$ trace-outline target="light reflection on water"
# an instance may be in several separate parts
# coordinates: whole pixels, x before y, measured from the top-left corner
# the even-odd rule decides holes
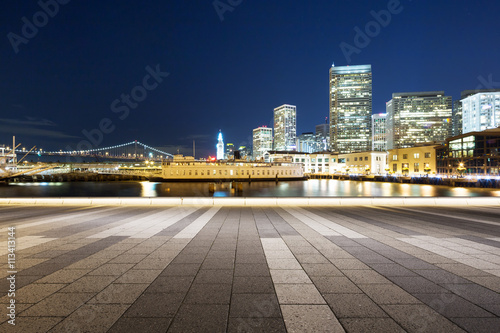
[[[36,183],[13,183],[5,185],[0,185],[0,197],[108,197],[112,196],[131,197],[160,197],[179,196],[183,197],[208,196],[285,197],[377,197],[409,196],[430,197],[435,196],[456,197],[467,196],[500,196],[500,189],[467,188],[411,184],[329,180],[316,180],[285,182],[261,182],[243,183],[243,192],[232,191],[230,183],[217,184],[215,193],[209,193],[208,189],[209,183],[203,182],[176,183],[134,182],[82,182]]]

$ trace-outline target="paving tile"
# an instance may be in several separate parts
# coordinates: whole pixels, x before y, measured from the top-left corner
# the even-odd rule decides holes
[[[114,281],[117,278],[114,276],[101,276],[98,275],[94,276],[85,276],[68,285],[67,287],[63,288],[60,292],[64,293],[87,292],[93,292],[98,293]]]
[[[150,283],[154,281],[160,274],[163,270],[148,270],[130,269],[125,273],[114,281],[114,283],[123,283],[127,284],[136,283],[142,284],[143,283]]]
[[[452,318],[452,321],[468,332],[498,332],[498,328],[500,327],[500,318]]]
[[[392,319],[390,318],[341,318],[340,321],[342,325],[348,333],[351,332],[355,333],[360,332],[373,332],[396,333],[402,333],[407,332]]]
[[[227,325],[229,306],[227,305],[213,304],[185,304],[180,308],[178,313],[175,317],[168,331],[169,332],[225,332]]]
[[[271,278],[267,276],[243,277],[238,277],[238,276],[234,278],[232,293],[234,294],[243,293],[256,293],[261,294],[274,293],[274,287],[273,282]]]
[[[303,264],[302,266],[303,268],[309,276],[343,276],[343,274],[332,264]]]
[[[396,277],[390,277],[389,279],[396,284],[408,292],[412,294],[417,293],[426,293],[437,294],[444,293],[448,293],[450,292],[446,289],[422,277],[418,276],[411,277],[401,276]]]
[[[110,328],[111,329],[107,332],[112,333],[136,332],[147,333],[153,333],[166,332],[173,318],[132,318],[122,317]]]
[[[132,317],[151,318],[156,317],[169,318],[173,317],[179,308],[185,296],[185,293],[144,293],[131,305],[125,313],[123,317]]]
[[[306,272],[301,269],[297,270],[285,269],[270,269],[272,280],[275,284],[278,283],[291,283],[295,284],[302,283],[306,283],[311,284],[312,282]]]
[[[291,270],[301,270],[302,268],[298,261],[295,259],[276,259],[268,258],[267,260],[269,268],[269,269],[280,270],[290,269]]]
[[[330,260],[338,269],[343,270],[367,270],[371,268],[365,264],[357,259],[339,259],[335,258],[334,260],[330,259]]]
[[[148,286],[148,284],[117,284],[113,283],[87,302],[90,303],[115,304],[132,304],[144,291]]]
[[[66,286],[65,284],[30,284],[15,291],[15,301],[21,303],[36,303],[42,300],[52,294],[56,292]],[[2,297],[2,301],[8,297],[7,295]]]
[[[276,296],[274,293],[270,294],[255,294],[232,294],[231,299],[230,311],[229,316],[235,318],[269,318],[271,317],[280,318],[281,316],[280,310]]]
[[[420,302],[414,297],[399,287],[395,285],[391,284],[358,284],[357,286],[366,294],[373,300],[378,304],[419,304]]]
[[[90,275],[104,275],[115,276],[119,276],[123,274],[135,265],[130,263],[128,264],[108,264],[110,263],[102,265],[89,273],[87,274]]]
[[[394,263],[392,264],[369,264],[370,267],[382,275],[386,277],[407,276],[417,276],[417,274],[399,264]]]
[[[212,269],[203,269],[203,266],[202,266],[195,278],[195,283],[216,283],[214,284],[226,283],[231,284],[233,280],[233,276],[234,272],[233,270],[225,269],[216,270]]]
[[[344,332],[344,330],[336,317],[327,305],[281,305],[281,308],[287,332]]]
[[[234,267],[234,259],[232,258],[212,258],[208,259],[205,259],[202,264],[201,269],[221,270],[222,269],[233,269]]]
[[[280,304],[325,304],[325,301],[321,295],[313,284],[275,284],[276,293]]]
[[[453,293],[449,293],[445,294],[414,294],[415,297],[432,308],[437,312],[448,318],[455,317],[469,317],[474,318],[479,317],[483,318],[494,317],[493,314]]]
[[[268,332],[279,333],[286,333],[285,325],[282,318],[273,318],[255,317],[233,318],[229,318],[227,333],[231,333],[254,332],[260,332],[264,333]]]
[[[43,278],[36,281],[36,283],[69,283],[73,282],[86,274],[92,270],[90,269],[62,269],[51,274]]]
[[[97,332],[95,333],[103,332],[107,332],[110,327],[116,322],[125,311],[128,306],[127,305],[109,304],[85,304],[70,315],[51,330],[51,332],[57,333],[58,332]]]
[[[489,289],[479,285],[472,283],[467,284],[442,284],[442,286],[456,294],[476,304],[500,304],[500,294],[497,293]]]
[[[80,292],[70,293],[64,293],[58,292],[48,297],[19,314],[20,317],[26,316],[31,317],[65,317],[69,315],[96,294],[94,293],[84,293]]]
[[[342,270],[342,274],[343,273],[353,282],[357,284],[368,284],[387,283],[391,283],[388,279],[377,272],[373,270],[367,269],[360,269],[358,270]]]
[[[382,305],[382,307],[389,315],[392,318],[407,331],[416,332],[464,332],[461,328],[454,324],[425,305],[413,304],[410,305],[400,304],[398,305]]]
[[[232,286],[229,284],[201,284],[193,283],[184,301],[184,304],[229,304],[231,296],[231,290]]]
[[[313,276],[312,278],[313,282],[317,288],[322,294],[329,293],[339,293],[343,294],[352,293],[361,293],[362,291],[352,282],[348,278],[344,277],[330,276]]]
[[[359,318],[382,317],[387,317],[387,314],[367,296],[363,294],[324,294],[323,296],[337,318]]]
[[[6,322],[0,325],[0,332],[8,333],[21,332],[47,332],[65,318],[63,317],[25,317],[16,319],[16,325],[12,325]]]
[[[169,264],[163,271],[160,275],[161,276],[195,276],[200,268],[200,264]]]
[[[267,265],[268,264],[239,264],[239,263],[235,265],[235,271],[234,276],[270,276],[269,269]]]

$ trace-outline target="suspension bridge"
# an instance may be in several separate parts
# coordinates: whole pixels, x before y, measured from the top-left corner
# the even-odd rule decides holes
[[[169,153],[145,144],[136,140],[129,142],[107,147],[97,148],[85,150],[68,150],[46,151],[35,147],[29,150],[25,148],[19,149],[16,148],[16,153],[19,154],[45,156],[52,156],[89,157],[99,159],[99,158],[129,160],[154,160],[159,161],[164,159],[173,158],[173,155]]]

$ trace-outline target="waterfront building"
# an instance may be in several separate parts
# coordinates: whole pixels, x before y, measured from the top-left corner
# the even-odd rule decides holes
[[[452,100],[452,96],[445,96],[443,91],[433,91],[429,92],[415,92],[393,93],[390,101],[386,103],[387,119],[387,148],[391,149],[412,147],[417,143],[421,143],[433,141],[442,141],[451,136]]]
[[[341,172],[345,165],[339,162],[339,155],[335,153],[331,153],[327,151],[317,152],[309,155],[309,166],[306,173],[313,174],[319,174],[328,175],[341,173]]]
[[[323,123],[325,124],[320,124],[315,126],[316,141],[318,146],[317,152],[318,151],[327,151],[330,147],[330,137],[329,124],[327,123]]]
[[[462,113],[462,133],[476,132],[500,126],[500,90],[473,90],[463,91],[461,95]]]
[[[388,172],[397,175],[418,176],[422,176],[436,174],[437,170],[436,165],[436,148],[440,147],[441,145],[433,143],[426,143],[417,145],[414,147],[390,149],[388,152]]]
[[[258,160],[262,158],[265,152],[272,150],[273,140],[273,132],[272,128],[268,128],[264,125],[253,130],[253,159]]]
[[[285,151],[296,151],[296,106],[285,104],[274,109],[274,150]]]
[[[372,114],[372,151],[387,151],[387,144],[386,121],[386,113],[381,113],[377,114]]]
[[[343,66],[337,66],[333,65],[330,69],[330,76],[329,80],[330,96],[329,100],[330,110],[330,150],[334,152],[345,153],[367,151],[371,149],[372,82],[372,74],[371,65]]]
[[[311,153],[276,151],[271,151],[266,153],[269,162],[279,162],[298,163],[302,164],[305,174],[325,174],[323,175],[340,174],[344,168],[345,170],[345,165],[339,161],[339,155],[335,153],[327,152],[329,151]]]
[[[453,102],[452,119],[452,136],[456,136],[462,134],[462,105],[461,100],[457,100]]]
[[[387,153],[378,151],[367,151],[363,152],[360,152],[344,154],[339,154],[338,158],[339,162],[343,164],[342,172],[352,174],[378,175],[386,173],[386,169]]]
[[[495,128],[482,131],[464,133],[447,139],[445,145],[441,146],[436,150],[437,160],[437,173],[447,175],[458,175],[462,174],[466,175],[485,176],[496,176],[500,175],[500,128]]]
[[[216,156],[217,160],[223,160],[224,158],[224,146],[223,137],[221,131],[219,131],[218,138],[218,142],[216,146],[217,147],[217,151]]]
[[[296,144],[298,153],[299,152],[303,152],[312,153],[318,150],[318,145],[315,134],[311,132],[307,132],[302,134],[297,138],[297,144]]]

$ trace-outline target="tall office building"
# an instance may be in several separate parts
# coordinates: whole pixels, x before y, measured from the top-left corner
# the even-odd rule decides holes
[[[273,132],[272,128],[268,128],[264,126],[262,126],[253,130],[253,160],[257,160],[263,157],[264,153],[273,149]]]
[[[386,103],[387,119],[387,148],[391,149],[412,147],[417,143],[442,141],[451,136],[452,100],[452,96],[445,96],[443,91],[433,91],[429,92],[415,92],[393,93],[390,101]]]
[[[223,137],[221,131],[219,131],[218,138],[218,142],[216,146],[217,147],[217,151],[216,156],[217,160],[223,160],[224,158],[224,146]]]
[[[330,146],[330,137],[329,124],[327,123],[323,123],[325,124],[320,124],[315,126],[315,132],[317,144],[318,146],[316,151],[325,151],[329,150]]]
[[[274,150],[279,151],[292,151],[296,150],[296,106],[286,104],[281,106],[274,109]]]
[[[462,134],[462,105],[461,100],[457,100],[453,102],[452,117],[452,136],[456,136]]]
[[[489,89],[491,90],[472,90],[462,92],[461,96],[462,110],[462,130],[463,134],[475,131],[482,131],[488,129],[495,128],[500,126],[500,90]]]
[[[371,126],[372,104],[372,76],[371,65],[343,66],[335,66],[333,65],[330,70],[330,143],[331,151],[342,153],[369,151],[371,148]]]
[[[386,121],[386,113],[380,113],[378,114],[373,114],[372,117],[372,151],[387,151],[387,144]]]

